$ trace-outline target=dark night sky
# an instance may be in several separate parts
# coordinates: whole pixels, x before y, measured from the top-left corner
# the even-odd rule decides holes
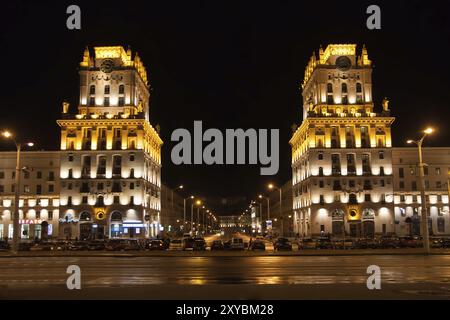
[[[427,145],[448,146],[450,132],[447,128],[450,103],[450,40],[450,18],[444,1],[410,1],[315,1],[125,1],[55,2],[23,1],[2,3],[0,28],[2,87],[0,102],[3,112],[0,121],[0,128],[7,127],[35,140],[43,149],[54,150],[58,147],[59,133],[56,123],[64,98],[70,101],[73,109],[78,99],[78,79],[77,68],[85,46],[106,45],[128,45],[139,52],[146,66],[153,89],[151,103],[151,123],[161,125],[163,141],[163,182],[171,186],[183,183],[190,192],[208,197],[255,196],[267,182],[283,183],[290,178],[290,125],[301,122],[301,94],[299,88],[306,64],[312,52],[329,43],[365,43],[374,66],[373,76],[375,101],[378,109],[382,98],[387,95],[396,120],[393,130],[395,146],[401,146],[407,137],[414,137],[419,129],[430,123],[438,127],[438,133],[427,141]],[[170,135],[175,128],[187,128],[192,132],[193,120],[203,120],[204,128],[280,128],[280,170],[277,176],[269,177],[259,176],[259,166],[173,166],[170,160],[170,152],[174,144],[170,142]],[[382,30],[370,31],[365,26],[367,5],[374,3],[380,5],[382,12]],[[79,4],[82,11],[82,31],[66,30],[66,7],[71,4]],[[0,149],[11,147],[1,142]]]

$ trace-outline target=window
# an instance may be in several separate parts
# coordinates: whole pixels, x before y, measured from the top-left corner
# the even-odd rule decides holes
[[[319,153],[318,154],[318,160],[323,160],[323,153],[321,152]]]
[[[323,167],[319,167],[319,176],[323,176]]]
[[[25,179],[29,179],[30,175],[29,171],[24,171],[24,177]]]
[[[1,171],[0,174],[0,179],[4,179],[5,177],[5,175],[3,171]]]
[[[98,161],[97,175],[105,175],[106,171],[106,156],[99,156]]]
[[[51,183],[48,187],[48,191],[50,192],[54,192],[54,185],[52,184]]]
[[[438,217],[437,220],[437,228],[439,233],[444,233],[445,231],[445,219],[442,217]]]
[[[82,199],[82,204],[87,204],[88,202],[88,197],[87,196],[83,196]]]
[[[53,218],[53,211],[51,210],[49,211],[48,212],[48,220],[52,220]]]
[[[371,173],[370,158],[369,154],[363,154],[362,157],[362,164],[363,174],[369,174]]]
[[[134,154],[130,154],[129,159],[129,161],[134,161],[135,159],[135,155]]]
[[[15,185],[13,185],[15,184],[11,185],[11,192],[14,193],[15,191]]]
[[[95,95],[95,85],[91,85],[90,88],[90,89],[89,91],[90,95]]]
[[[382,165],[380,168],[380,176],[384,176],[385,175],[384,171],[384,167]]]
[[[323,205],[324,205],[324,196],[322,195],[320,195],[320,204]]]
[[[53,171],[49,171],[48,181],[49,180],[50,181],[54,181],[55,180],[54,173]]]
[[[400,178],[404,178],[404,168],[399,168],[399,176]]]
[[[416,181],[412,181],[411,184],[411,188],[413,191],[417,191],[417,182]]]
[[[3,193],[4,191],[4,185],[0,185],[0,193]]]
[[[361,83],[358,82],[356,85],[356,91],[357,93],[361,93],[362,92],[362,88]]]
[[[119,106],[124,106],[125,102],[124,97],[119,97]]]
[[[95,97],[90,97],[89,100],[89,105],[94,106],[95,104]]]
[[[104,184],[102,183],[98,183],[97,185],[97,189],[100,191],[104,189]]]
[[[364,180],[364,184],[363,186],[364,190],[368,190],[372,189],[371,185],[371,181],[369,180]]]
[[[384,153],[385,152],[381,151],[379,153],[379,159],[384,159]]]
[[[104,100],[104,106],[106,106],[106,107],[110,106],[110,102],[109,97],[105,97]]]
[[[13,171],[11,175],[11,178],[14,179],[15,179],[15,171]]]
[[[410,169],[410,173],[411,175],[415,175],[415,168],[411,167]]]
[[[72,190],[73,188],[73,184],[72,183],[68,183],[68,190]]]
[[[437,189],[441,189],[442,187],[442,182],[440,181],[436,181],[436,187]]]
[[[348,84],[344,83],[342,85],[342,93],[347,93],[348,92],[347,89],[347,85]]]
[[[354,188],[355,186],[355,180],[349,180],[349,186],[350,188]]]
[[[424,172],[424,175],[428,175],[428,166],[424,166],[423,168]]]
[[[333,93],[333,87],[331,83],[328,83],[327,86],[327,93]]]
[[[133,205],[134,205],[134,196],[130,196],[130,203],[128,204]]]
[[[384,179],[381,179],[380,181],[380,185],[381,187],[385,187],[385,183]]]
[[[319,188],[323,188],[324,187],[324,183],[321,179],[319,182]]]
[[[405,202],[405,195],[400,195],[400,200],[401,202]]]
[[[332,160],[332,174],[339,174],[341,173],[340,168],[341,167],[340,160],[340,155],[338,154],[332,154],[331,158]]]
[[[404,181],[400,181],[399,183],[399,187],[400,189],[404,189],[405,185],[404,186]]]
[[[352,194],[349,195],[349,204],[358,204],[356,195],[352,193]]]
[[[121,173],[121,161],[122,163],[121,156],[119,155],[114,155],[113,158],[113,174],[116,175],[120,175]]]
[[[113,200],[114,204],[120,204],[120,197],[118,196],[114,196]]]
[[[110,94],[110,86],[109,85],[105,85],[104,90],[104,94]]]
[[[38,178],[36,179],[42,179],[42,171],[37,171],[36,177]]]
[[[425,189],[430,189],[430,184],[429,180],[425,180]]]
[[[36,194],[40,195],[41,193],[42,195],[42,185],[37,185],[36,188]]]
[[[365,202],[370,202],[371,200],[371,194],[365,194]]]
[[[29,193],[30,192],[30,188],[29,185],[24,185],[24,193]]]
[[[119,87],[119,94],[124,94],[124,86],[122,83]]]
[[[436,167],[435,170],[435,175],[440,175],[441,173],[441,171],[439,167]]]
[[[130,184],[130,190],[134,190],[135,185],[134,184],[132,181]]]

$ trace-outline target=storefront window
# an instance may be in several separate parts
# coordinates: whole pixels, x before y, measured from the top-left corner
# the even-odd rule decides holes
[[[13,238],[13,224],[9,224],[8,229],[8,238],[11,239]]]
[[[29,224],[22,224],[21,227],[21,238],[24,239],[28,239],[29,237]]]
[[[0,224],[0,239],[1,241],[4,237],[3,226],[3,224]]]
[[[42,228],[40,224],[36,224],[35,226],[34,224],[34,238],[41,239],[41,232]]]

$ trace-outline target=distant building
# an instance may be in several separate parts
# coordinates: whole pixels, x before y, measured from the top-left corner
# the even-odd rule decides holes
[[[21,165],[23,169],[21,175],[21,185],[19,207],[19,223],[21,228],[20,233],[22,239],[36,239],[57,237],[59,230],[59,218],[60,180],[59,176],[60,160],[60,153],[57,151],[49,151],[26,152],[22,151],[21,156]],[[0,152],[0,238],[12,238],[13,234],[13,223],[15,184],[16,152]]]

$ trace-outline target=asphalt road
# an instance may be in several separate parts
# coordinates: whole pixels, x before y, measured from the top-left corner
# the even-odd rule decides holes
[[[51,299],[351,299],[450,299],[450,255],[425,256],[421,255],[368,255],[364,256],[213,256],[123,257],[17,257],[13,258],[1,257],[0,262],[0,299],[28,298]],[[66,286],[67,275],[66,268],[70,265],[78,265],[81,269],[81,290],[68,290]],[[381,290],[368,290],[366,285],[367,275],[366,270],[369,265],[378,265],[381,269]]]

